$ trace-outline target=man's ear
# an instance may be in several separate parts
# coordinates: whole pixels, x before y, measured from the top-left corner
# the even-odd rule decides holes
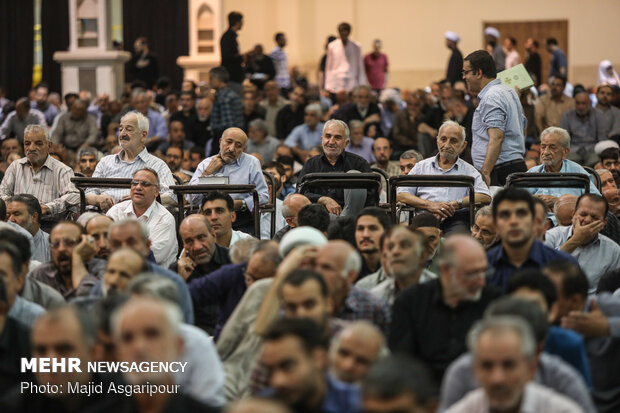
[[[231,212],[231,221],[234,222],[236,221],[236,212],[232,211],[234,212]]]
[[[462,153],[467,146],[468,142],[465,140],[464,139],[461,149],[459,151],[459,156]]]

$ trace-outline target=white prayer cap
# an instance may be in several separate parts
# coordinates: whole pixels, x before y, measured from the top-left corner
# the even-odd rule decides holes
[[[595,154],[598,156],[605,150],[611,148],[613,148],[620,149],[620,146],[615,141],[611,140],[607,139],[609,140],[604,140],[597,143],[594,147]]]
[[[492,27],[487,27],[484,32],[485,35],[490,35],[494,37],[499,39],[500,35],[500,33],[496,28]]]
[[[285,234],[282,239],[279,246],[279,251],[281,256],[284,257],[295,248],[300,246],[307,245],[321,246],[327,243],[327,239],[322,232],[315,228],[307,226],[303,226],[292,229]]]
[[[452,31],[446,31],[444,37],[445,35],[445,38],[454,42],[459,42],[460,40],[460,38],[458,34]]]

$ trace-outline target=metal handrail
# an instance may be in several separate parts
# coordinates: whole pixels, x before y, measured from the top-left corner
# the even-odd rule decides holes
[[[379,168],[373,167],[371,167],[371,170],[375,173],[376,173],[380,174],[385,181],[386,183],[386,198],[387,196],[386,203],[390,205],[390,188],[389,175],[383,170]]]
[[[598,173],[591,167],[587,166],[583,166],[584,169],[594,178],[597,189],[598,189],[600,193],[602,189],[602,182],[600,177]]]
[[[548,188],[583,188],[586,194],[590,192],[590,179],[588,175],[579,173],[535,173],[520,172],[510,174],[507,178],[505,187],[535,188],[537,187]]]
[[[319,173],[311,173],[304,175],[297,188],[299,194],[303,194],[307,191],[309,187],[313,187],[321,185],[325,185],[331,188],[358,189],[376,189],[377,197],[375,201],[378,205],[378,199],[381,188],[381,176],[375,173],[358,173],[323,172]]]
[[[131,178],[104,178],[82,177],[78,177],[74,176],[71,180],[80,193],[80,214],[85,213],[86,203],[85,188],[110,188],[131,189]]]
[[[270,173],[266,171],[262,171],[264,176],[269,186],[271,183],[271,197],[270,195],[271,202],[259,207],[261,216],[262,216],[262,213],[268,213],[271,215],[270,226],[270,239],[274,239],[273,238],[275,234],[276,206],[277,191],[276,186],[276,182],[274,176]],[[260,239],[260,233],[258,237]]]
[[[391,214],[394,223],[398,223],[397,204],[397,189],[400,187],[465,187],[469,188],[469,197],[470,225],[474,223],[475,204],[474,177],[463,175],[406,175],[402,176],[390,177],[391,201]]]

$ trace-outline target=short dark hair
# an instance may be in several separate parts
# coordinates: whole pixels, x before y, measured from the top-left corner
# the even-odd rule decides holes
[[[557,298],[557,294],[555,286],[552,281],[548,278],[538,269],[525,269],[516,272],[510,279],[507,286],[507,293],[510,294],[519,289],[525,287],[532,290],[538,291],[542,293],[549,309],[551,309]]]
[[[277,41],[286,35],[282,32],[279,32],[275,34],[274,40]]]
[[[132,174],[132,179],[138,172],[145,171],[151,174],[155,177],[155,184],[159,187],[160,184],[159,179],[158,172],[153,169],[149,167],[144,167],[138,170]]]
[[[201,155],[201,157],[205,158],[205,148],[203,147],[198,146],[194,146],[189,149],[190,156],[193,153]]]
[[[440,228],[440,223],[438,219],[432,214],[428,212],[426,212],[415,215],[410,225],[411,229],[417,229],[421,227],[429,227]]]
[[[516,38],[512,37],[508,37],[508,38],[514,47],[515,46],[517,45],[517,41]]]
[[[22,254],[17,248],[17,247],[11,244],[7,241],[3,239],[0,243],[0,254],[5,253],[10,256],[11,262],[11,269],[13,273],[14,277],[18,277],[21,272],[23,259]]]
[[[532,43],[536,48],[539,48],[539,42],[537,40],[533,40]]]
[[[309,226],[317,229],[322,232],[327,232],[330,222],[330,218],[329,213],[325,206],[321,204],[310,204],[301,208],[298,214],[298,226]]]
[[[262,169],[264,171],[267,169],[276,169],[276,170],[280,176],[284,176],[285,172],[284,168],[280,162],[276,161],[268,161],[264,163],[263,162]]]
[[[536,205],[540,205],[542,206],[545,213],[545,217],[549,212],[549,209],[543,200],[537,197],[533,197],[533,200],[536,207]]]
[[[36,197],[30,194],[18,194],[11,197],[7,200],[7,204],[13,202],[19,202],[24,204],[27,208],[28,214],[32,216],[37,212],[37,222],[41,222],[40,221],[42,214],[42,210],[39,202]]]
[[[580,295],[584,299],[588,296],[589,286],[589,280],[579,265],[566,260],[555,260],[546,264],[543,269],[555,274],[560,275],[563,295],[566,297],[570,297],[576,294]]]
[[[229,194],[222,191],[210,191],[205,194],[201,206],[201,212],[207,202],[217,200],[224,200],[226,204],[227,208],[229,212],[234,212],[234,202],[232,198]]]
[[[8,299],[5,284],[4,278],[0,277],[0,303],[4,303],[8,304]]]
[[[21,253],[22,260],[22,264],[27,264],[31,257],[31,248],[30,243],[27,237],[15,230],[8,228],[0,229],[0,239],[7,242],[16,247]]]
[[[378,207],[366,207],[361,210],[357,215],[355,221],[356,226],[358,220],[363,216],[372,216],[376,218],[384,229],[384,232],[389,230],[393,226],[390,218],[385,210]]]
[[[607,201],[603,196],[597,194],[591,193],[585,193],[581,195],[580,195],[576,202],[575,209],[575,211],[577,211],[579,207],[579,205],[582,199],[588,199],[593,202],[598,203],[603,203],[604,205],[604,214],[603,219],[605,219],[607,215],[609,208]]]
[[[219,80],[224,83],[228,82],[230,78],[228,70],[223,66],[218,66],[213,68],[209,71],[209,75]]]
[[[327,236],[328,240],[343,240],[350,244],[352,247],[356,248],[355,231],[357,219],[353,216],[340,216],[335,219],[330,221],[327,232]]]
[[[72,98],[77,99],[79,99],[79,95],[78,94],[73,92],[68,92],[70,93],[65,94],[63,99],[64,99],[65,102],[70,99]]]
[[[550,37],[546,39],[546,44],[547,46],[554,45],[558,45],[558,43],[557,39],[553,37]]]
[[[269,326],[263,337],[263,342],[276,341],[292,335],[299,340],[307,354],[317,349],[325,349],[327,344],[324,339],[322,330],[317,323],[310,319],[304,318],[285,318],[277,320]]]
[[[229,26],[231,27],[235,25],[243,19],[243,15],[241,13],[234,11],[233,11],[229,13],[227,17]]]
[[[492,302],[485,312],[485,317],[504,315],[513,315],[521,318],[530,325],[538,343],[541,343],[545,340],[549,326],[547,317],[541,308],[536,305],[532,305],[531,301],[516,297],[508,296],[504,296]]]
[[[465,57],[464,61],[469,61],[472,69],[475,73],[479,70],[481,70],[484,77],[489,78],[496,78],[496,68],[495,63],[492,56],[488,52],[484,50],[478,50],[471,53]]]
[[[557,74],[553,76],[554,79],[558,79],[562,81],[564,87],[566,86],[567,80],[566,76],[565,76],[561,74]]]
[[[532,221],[535,216],[535,206],[533,198],[531,194],[525,190],[520,188],[508,187],[498,192],[495,196],[492,203],[492,210],[494,222],[497,218],[497,214],[499,205],[504,201],[510,201],[515,202],[522,201],[527,203],[532,216]]]
[[[618,269],[611,270],[602,275],[598,282],[596,290],[596,294],[599,294],[603,292],[608,292],[613,294],[616,290],[620,289],[620,268],[616,268]]]
[[[2,222],[6,221],[6,205],[3,199],[0,198],[0,221]]]
[[[81,225],[78,223],[74,221],[64,220],[62,220],[53,225],[53,226],[50,232],[51,235],[51,233],[55,227],[61,224],[67,224],[72,225],[79,229],[81,235],[82,234],[86,234],[85,228]]]
[[[425,366],[406,355],[400,354],[386,357],[379,360],[370,368],[362,383],[362,391],[363,397],[375,397],[384,400],[392,399],[404,394],[410,394],[415,401],[421,405],[425,405],[436,393],[435,387],[428,370]]]
[[[338,25],[338,31],[340,31],[342,29],[349,31],[350,34],[351,30],[351,26],[350,24],[346,22],[343,22]]]
[[[607,148],[600,153],[599,157],[601,161],[602,162],[607,159],[618,160],[620,156],[620,152],[618,148]]]
[[[326,283],[323,277],[314,271],[310,270],[299,269],[293,271],[286,276],[283,281],[279,289],[279,295],[281,296],[282,289],[284,285],[289,284],[298,287],[307,282],[308,281],[315,281],[319,284],[320,290],[322,297],[327,298],[329,294],[328,288]]]
[[[276,161],[283,165],[287,165],[292,167],[294,164],[294,159],[291,157],[286,155],[282,155],[277,158]]]
[[[184,90],[186,91],[181,91],[181,94],[180,92],[179,97],[184,95],[188,95],[193,100],[195,100],[197,96],[196,97],[196,93],[192,90]]]

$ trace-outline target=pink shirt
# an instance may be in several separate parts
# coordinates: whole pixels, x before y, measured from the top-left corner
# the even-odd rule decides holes
[[[367,75],[368,81],[372,89],[377,90],[383,89],[385,86],[385,73],[388,67],[388,60],[386,55],[382,53],[377,57],[375,58],[371,52],[364,57],[364,61],[365,69]]]

